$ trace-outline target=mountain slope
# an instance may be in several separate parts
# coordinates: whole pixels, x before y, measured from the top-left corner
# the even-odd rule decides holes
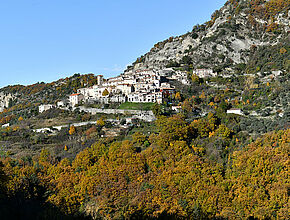
[[[289,47],[289,4],[289,0],[272,0],[268,1],[260,0],[229,0],[221,9],[214,12],[210,21],[202,25],[198,25],[194,26],[192,31],[184,35],[176,37],[172,37],[162,42],[157,43],[150,51],[143,56],[137,59],[133,65],[135,69],[142,67],[146,68],[150,67],[161,68],[168,66],[175,66],[181,64],[190,64],[197,68],[204,67],[210,68],[219,67],[223,68],[228,67],[232,67],[236,64],[247,63],[254,54],[256,48],[281,44],[281,48],[285,49],[289,61],[289,55],[286,51],[290,51],[283,47]]]

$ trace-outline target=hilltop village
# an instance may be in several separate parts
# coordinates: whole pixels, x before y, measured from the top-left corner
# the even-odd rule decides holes
[[[55,107],[64,107],[68,106],[73,107],[79,106],[86,104],[102,103],[102,104],[130,102],[135,103],[155,103],[162,104],[165,97],[167,97],[175,93],[175,87],[168,82],[171,80],[175,80],[185,85],[189,85],[191,83],[188,79],[188,73],[184,71],[177,71],[171,68],[166,68],[161,70],[147,69],[137,70],[133,70],[123,73],[118,76],[105,79],[103,75],[97,75],[97,84],[90,87],[78,89],[76,93],[71,94],[68,99],[59,101],[56,106],[52,104],[48,104],[39,106],[39,112],[43,112]],[[198,69],[193,72],[200,78],[216,76],[212,69]]]
[[[146,103],[156,103],[161,104],[163,100],[164,95],[166,95],[174,93],[175,88],[171,86],[168,82],[168,78],[171,76],[185,84],[190,82],[187,82],[187,74],[184,72],[175,72],[170,69],[160,70],[162,71],[150,70],[138,70],[134,71],[126,72],[118,76],[106,79],[101,75],[97,76],[98,80],[98,84],[93,86],[89,88],[84,88],[78,89],[78,93],[70,95],[69,99],[71,107],[80,104],[81,102],[88,103],[116,103],[133,102],[138,103],[142,102]]]
[[[67,220],[124,219],[290,219],[289,194],[290,92],[290,46],[289,42],[290,20],[290,0],[228,0],[222,8],[214,12],[208,22],[193,26],[192,30],[180,36],[172,37],[157,43],[145,54],[138,58],[123,72],[110,78],[91,73],[82,74],[78,73],[50,82],[37,82],[31,85],[8,85],[0,90],[0,207],[1,219],[63,219]],[[70,26],[75,27],[75,20],[65,16],[57,16],[65,31],[59,32],[47,18],[46,26],[53,27],[52,33],[62,39]],[[84,58],[92,55],[94,47],[88,48],[84,47],[81,53],[73,55]],[[85,18],[92,19],[90,11],[78,4],[77,10],[89,14]],[[48,19],[55,7],[59,12],[59,7],[46,4]],[[107,36],[122,44],[126,36]],[[166,7],[167,11],[181,2],[167,2]],[[165,6],[154,4],[154,11],[161,11]],[[190,4],[184,2],[182,6],[191,11]],[[43,48],[37,56],[47,57]],[[86,34],[81,35],[79,41],[87,40]],[[96,38],[94,45],[105,44]],[[185,15],[188,10],[174,10]],[[129,9],[138,11],[139,4]],[[70,64],[68,59],[61,71]],[[20,53],[24,48],[15,47]],[[93,10],[92,4],[85,4]],[[12,45],[19,39],[12,39]],[[62,48],[54,48],[56,53]],[[44,74],[39,68],[39,76]],[[110,53],[110,44],[106,52]],[[23,62],[14,62],[17,66]],[[21,19],[16,12],[16,19]],[[75,50],[73,44],[70,51]],[[93,41],[94,35],[89,36]]]

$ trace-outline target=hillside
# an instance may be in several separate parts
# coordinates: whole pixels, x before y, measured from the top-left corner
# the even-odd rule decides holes
[[[77,74],[51,83],[38,83],[27,86],[8,86],[0,90],[0,211],[2,219],[197,219],[289,219],[290,208],[289,203],[290,80],[289,0],[229,0],[222,8],[214,12],[210,21],[193,27],[192,32],[157,43],[150,51],[140,58],[122,74],[106,79],[101,75],[88,74],[84,75]]]
[[[228,71],[232,73],[234,69],[242,66],[245,68],[239,69],[243,72],[258,72],[252,66],[259,67],[261,71],[280,70],[289,71],[289,33],[290,29],[289,12],[289,6],[290,4],[288,0],[272,0],[268,1],[262,0],[230,0],[220,9],[213,13],[211,20],[201,25],[197,25],[193,27],[192,31],[177,37],[172,37],[162,42],[157,43],[149,52],[137,59],[133,66],[136,70],[141,67],[150,68],[163,68],[167,66],[178,67],[181,65],[186,65],[190,68],[211,68],[220,71]],[[265,59],[271,58],[271,63]]]
[[[34,102],[38,102],[47,103],[50,101],[54,101],[59,100],[76,91],[80,88],[86,86],[91,86],[96,84],[97,78],[94,74],[88,74],[84,75],[78,74],[74,74],[73,76],[58,80],[50,83],[38,82],[38,83],[26,86],[20,85],[10,85],[6,87],[0,89],[0,93],[1,92],[8,94],[13,94],[20,101],[18,102],[23,102],[23,100]]]

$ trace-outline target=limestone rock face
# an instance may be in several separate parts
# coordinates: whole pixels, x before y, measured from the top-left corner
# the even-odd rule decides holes
[[[205,67],[212,68],[219,65],[224,65],[230,63],[235,64],[248,62],[251,47],[253,47],[278,44],[281,40],[289,37],[289,29],[290,25],[289,16],[289,3],[285,2],[286,6],[278,13],[274,14],[273,13],[263,17],[263,13],[256,13],[250,0],[237,0],[235,1],[229,1],[219,10],[214,13],[210,21],[202,25],[194,26],[192,31],[184,35],[176,37],[172,37],[164,41],[157,44],[137,62],[133,63],[133,68],[137,69],[142,68],[163,68],[169,65],[173,62],[182,63],[182,59],[187,56],[191,59],[191,64],[198,67],[200,66]],[[267,1],[258,6],[266,8]],[[270,30],[272,25],[275,30]]]

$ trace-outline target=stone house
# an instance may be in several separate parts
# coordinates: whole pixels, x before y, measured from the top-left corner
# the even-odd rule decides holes
[[[54,108],[55,106],[51,104],[46,104],[48,105],[40,105],[39,108],[39,113],[41,113],[50,109]]]

